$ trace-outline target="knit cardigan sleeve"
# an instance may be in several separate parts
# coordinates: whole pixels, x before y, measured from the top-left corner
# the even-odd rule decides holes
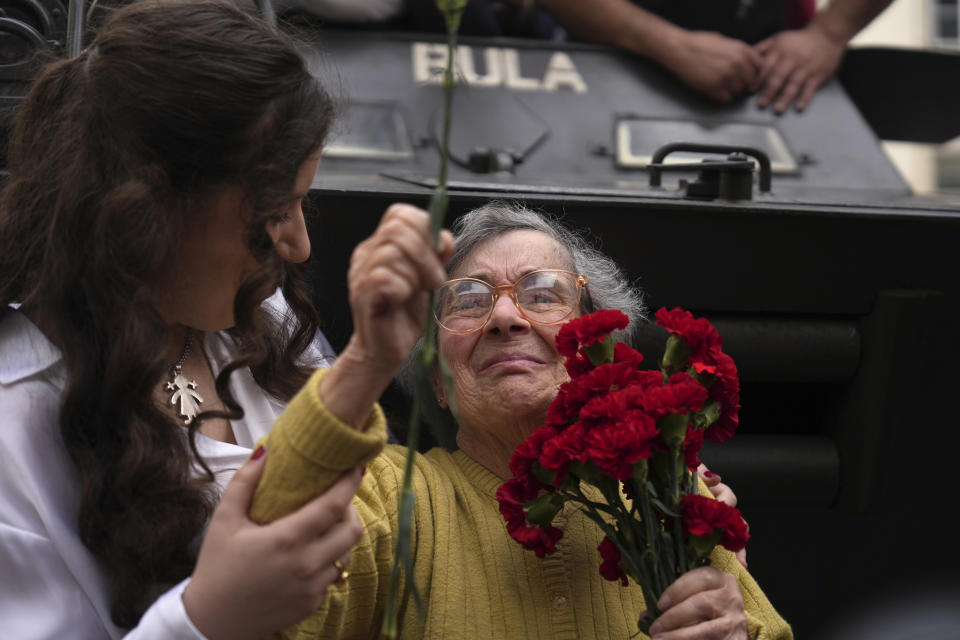
[[[779,614],[750,573],[740,563],[735,554],[718,545],[711,554],[711,564],[718,569],[734,575],[737,579],[743,599],[747,623],[748,637],[752,640],[792,640],[793,636],[791,627]],[[709,489],[699,478],[699,494],[709,497],[713,497]]]
[[[351,551],[348,581],[328,586],[326,602],[307,619],[271,637],[285,640],[327,638],[378,638],[396,540],[399,504],[406,450],[396,446],[383,452],[387,437],[386,422],[380,407],[375,405],[363,428],[359,430],[341,421],[327,410],[318,394],[319,383],[326,371],[317,371],[289,404],[268,435],[261,442],[267,449],[266,468],[256,491],[249,513],[252,520],[263,523],[275,520],[293,511],[326,489],[344,472],[358,465],[367,464],[367,471],[353,503],[365,528],[361,540]],[[423,525],[422,509],[418,509],[411,524],[411,541],[414,550],[426,540],[432,540],[429,529],[425,537],[421,532]],[[428,491],[419,472],[414,478],[414,489],[418,496],[418,505],[429,510]],[[429,563],[415,562],[414,577],[418,584],[429,584]],[[418,623],[415,607],[411,606],[400,614],[406,626],[415,627]]]
[[[319,384],[327,369],[316,371],[290,402],[269,433],[259,444],[265,446],[267,453],[266,467],[256,490],[249,512],[250,519],[261,524],[273,521],[292,512],[327,489],[340,475],[356,466],[366,464],[380,453],[387,440],[386,420],[379,406],[375,404],[364,426],[359,430],[344,423],[328,411],[318,395]]]

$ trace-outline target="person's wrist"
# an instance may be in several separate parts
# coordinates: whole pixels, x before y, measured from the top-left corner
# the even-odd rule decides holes
[[[223,635],[218,635],[219,631],[211,618],[207,614],[206,608],[202,604],[203,600],[202,596],[198,595],[195,585],[195,581],[191,579],[187,584],[180,596],[182,601],[185,613],[191,624],[208,640],[214,640]]]
[[[678,75],[683,68],[682,60],[691,49],[692,45],[690,41],[693,32],[668,24],[665,28],[659,31],[657,37],[648,43],[649,52],[645,55],[652,61]]]
[[[366,421],[374,404],[392,380],[394,368],[377,360],[374,354],[370,353],[355,334],[328,372],[318,383],[317,394],[329,412],[344,422],[358,428],[362,428]]]
[[[670,60],[676,57],[675,52],[684,50],[677,48],[685,46],[685,40],[689,32],[655,15],[638,9],[631,16],[627,28],[618,31],[621,35],[614,42],[615,46],[646,58],[662,66],[669,67]]]
[[[858,30],[856,26],[842,14],[828,9],[813,18],[806,28],[831,43],[842,48],[851,40]]]

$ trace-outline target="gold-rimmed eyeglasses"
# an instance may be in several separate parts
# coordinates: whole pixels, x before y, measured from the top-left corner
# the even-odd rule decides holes
[[[520,314],[530,321],[542,325],[557,324],[567,319],[579,306],[583,289],[587,288],[588,282],[585,276],[565,270],[553,269],[542,269],[526,273],[513,283],[496,286],[476,278],[460,278],[447,281],[436,290],[434,298],[434,315],[440,327],[454,334],[464,334],[478,331],[486,325],[502,292],[508,292]]]

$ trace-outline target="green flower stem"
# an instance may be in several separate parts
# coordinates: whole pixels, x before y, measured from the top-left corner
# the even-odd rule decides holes
[[[587,510],[587,516],[591,518],[601,529],[606,536],[616,545],[621,554],[621,560],[627,565],[626,572],[634,578],[644,588],[643,581],[637,579],[637,576],[643,576],[640,565],[616,534],[616,529],[601,516],[598,510],[602,505],[586,498],[578,489],[578,494],[568,494],[570,500],[583,505]]]
[[[680,514],[681,488],[681,476],[683,468],[682,454],[679,447],[671,453],[673,467],[671,475],[672,485],[672,491],[670,507],[676,514]],[[683,573],[686,564],[685,557],[685,548],[683,542],[681,523],[679,517],[672,517],[671,519],[674,525],[672,539],[675,561],[673,575],[674,579]]]
[[[646,530],[646,549],[655,560],[664,559],[664,554],[661,553],[660,545],[662,541],[659,529],[659,521],[654,514],[647,491],[640,493],[641,510],[643,523]],[[653,588],[658,598],[669,584],[667,568],[660,562],[655,562],[651,568],[650,575],[653,582]],[[648,601],[648,608],[652,606]]]
[[[438,357],[436,345],[436,326],[432,317],[433,297],[430,293],[425,334],[420,356],[415,365],[417,381],[412,404],[407,437],[408,448],[400,501],[396,547],[390,577],[381,633],[392,640],[399,636],[398,612],[405,609],[411,594],[422,614],[422,602],[413,577],[411,551],[411,521],[415,498],[412,486],[414,458],[418,450],[421,425],[419,417],[427,393],[433,393],[430,377]],[[434,242],[436,246],[448,207],[447,180],[450,132],[452,119],[452,98],[455,85],[454,70],[457,33],[465,2],[438,3],[447,25],[448,58],[444,74],[443,88],[444,98],[443,104],[444,114],[438,180],[428,206]],[[402,602],[398,603],[398,596],[401,570],[406,576]]]

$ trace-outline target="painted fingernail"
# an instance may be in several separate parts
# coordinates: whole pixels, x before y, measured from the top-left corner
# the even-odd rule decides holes
[[[366,471],[366,465],[365,465],[361,467],[361,477],[363,477],[365,475]]]
[[[705,470],[702,475],[706,478],[710,478],[719,477],[718,474],[715,473],[709,470]]]
[[[258,445],[258,446],[253,453],[250,460],[257,460],[262,457],[265,453],[265,447],[262,445]]]

